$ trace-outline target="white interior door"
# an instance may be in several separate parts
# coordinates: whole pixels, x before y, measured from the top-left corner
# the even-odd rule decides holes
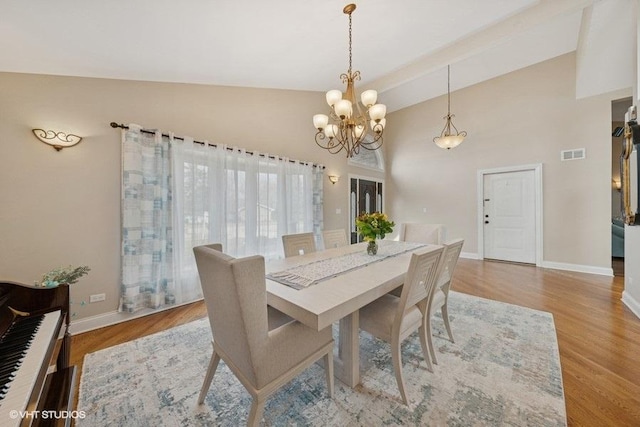
[[[536,264],[536,215],[535,174],[534,169],[510,172],[485,174],[483,179],[484,253],[485,258],[508,261]]]

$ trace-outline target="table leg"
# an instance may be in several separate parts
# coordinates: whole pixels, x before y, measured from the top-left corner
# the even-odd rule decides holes
[[[334,368],[335,376],[350,387],[354,387],[359,384],[360,380],[359,371],[359,312],[357,311],[340,320],[339,329],[338,357],[334,361]]]

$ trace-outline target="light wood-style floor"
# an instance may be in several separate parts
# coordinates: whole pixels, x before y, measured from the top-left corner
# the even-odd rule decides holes
[[[622,277],[609,277],[544,269],[529,266],[461,259],[455,272],[453,290],[482,297],[528,307],[553,313],[558,337],[568,422],[568,426],[640,426],[640,320],[620,301],[624,283]],[[74,336],[72,340],[72,363],[81,366],[85,354],[118,344],[206,316],[206,309],[202,301],[121,324]]]

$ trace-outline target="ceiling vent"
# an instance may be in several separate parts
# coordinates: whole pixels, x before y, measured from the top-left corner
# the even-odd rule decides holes
[[[586,158],[586,152],[585,148],[581,148],[577,149],[567,150],[561,151],[561,159],[562,161],[571,160],[581,160]]]

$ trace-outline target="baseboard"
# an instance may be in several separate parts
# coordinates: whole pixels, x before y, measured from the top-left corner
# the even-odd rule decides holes
[[[578,272],[592,274],[600,275],[609,276],[613,277],[613,269],[610,267],[599,267],[583,265],[564,263],[560,263],[547,261],[543,261],[540,267],[544,268]]]
[[[565,263],[560,263],[547,261],[543,261],[538,267],[545,268],[578,272],[608,276],[613,277],[613,269],[611,268],[590,266]],[[478,253],[461,252],[460,258],[482,260]]]
[[[72,335],[86,332],[108,326],[119,323],[126,320],[125,316],[133,316],[130,314],[122,313],[115,310],[110,312],[104,313],[94,316],[92,316],[77,320],[72,319],[69,330]]]
[[[460,254],[460,258],[469,259],[479,260],[480,258],[478,254],[477,253],[461,252]]]
[[[636,316],[636,317],[640,318],[640,302],[639,302],[630,295],[630,293],[625,290],[626,291],[623,291],[621,300]]]
[[[171,305],[156,309],[143,309],[133,313],[118,312],[117,310],[77,320],[72,320],[70,326],[70,331],[71,335],[75,335],[101,328],[114,325],[123,322],[139,318],[192,303],[203,299],[201,298],[196,300],[178,304]]]
[[[145,309],[135,313],[126,313],[115,311],[105,313],[81,319],[76,321],[72,320],[70,328],[71,335],[75,335],[97,329],[153,314],[193,302],[184,303],[168,306],[158,309]],[[613,268],[607,268],[563,263],[559,263],[544,261],[540,267],[554,269],[609,276],[613,276]],[[632,302],[628,304],[623,295],[623,300],[636,315],[640,318],[640,305],[634,300],[631,297],[627,296]],[[480,260],[481,259],[477,253],[461,252],[460,257],[466,259]]]

